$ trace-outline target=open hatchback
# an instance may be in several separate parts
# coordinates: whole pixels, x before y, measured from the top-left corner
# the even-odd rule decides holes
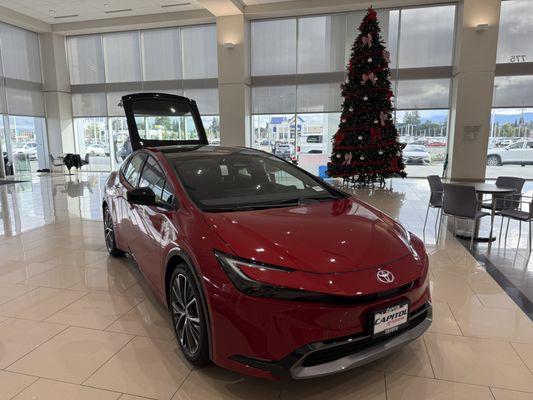
[[[197,106],[195,101],[181,96],[159,93],[140,93],[123,96],[122,103],[126,116],[132,149],[136,150],[147,147],[157,147],[183,145],[207,145],[208,141]]]

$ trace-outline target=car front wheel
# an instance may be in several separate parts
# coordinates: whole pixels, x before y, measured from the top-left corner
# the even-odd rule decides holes
[[[112,216],[107,206],[103,210],[104,227],[104,231],[106,247],[107,250],[110,255],[116,257],[121,257],[125,253],[116,246],[116,241],[115,237],[114,226]]]
[[[501,165],[501,160],[499,156],[495,155],[491,155],[487,157],[487,165],[490,166],[497,166]]]
[[[207,333],[207,324],[201,296],[196,282],[186,264],[179,264],[173,272],[171,279],[170,292],[170,306],[175,333],[181,350],[187,360],[195,365],[204,365],[210,363]]]

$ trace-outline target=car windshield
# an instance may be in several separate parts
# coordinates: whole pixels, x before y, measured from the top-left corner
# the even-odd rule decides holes
[[[426,152],[426,148],[423,146],[417,146],[407,145],[404,150],[404,151],[409,152]]]
[[[182,156],[173,160],[173,164],[181,181],[192,200],[204,211],[212,212],[223,211],[234,211],[291,206],[340,198],[342,194],[314,179],[296,167],[273,156],[254,153],[237,152],[228,154],[192,155]]]

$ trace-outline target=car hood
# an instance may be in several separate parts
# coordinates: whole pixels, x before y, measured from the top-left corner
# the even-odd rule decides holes
[[[412,257],[404,229],[390,218],[372,207],[352,197],[349,198],[290,207],[248,211],[216,213],[206,213],[205,217],[212,230],[223,240],[234,254],[240,257],[314,273],[340,273],[358,271],[382,266],[399,260],[405,257]]]

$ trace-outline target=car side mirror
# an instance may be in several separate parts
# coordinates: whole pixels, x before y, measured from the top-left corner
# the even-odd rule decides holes
[[[135,188],[127,191],[126,193],[128,202],[133,204],[151,206],[156,206],[156,196],[151,188],[143,187],[145,188]]]

